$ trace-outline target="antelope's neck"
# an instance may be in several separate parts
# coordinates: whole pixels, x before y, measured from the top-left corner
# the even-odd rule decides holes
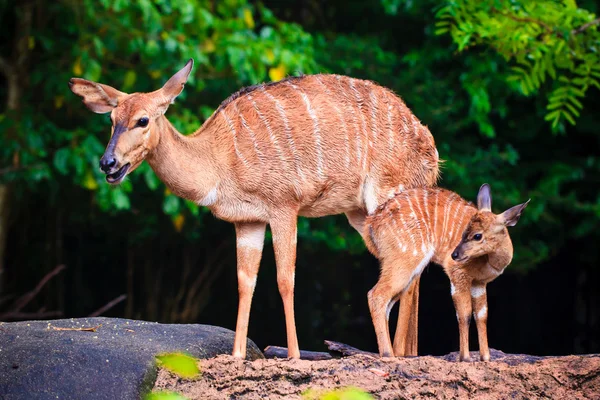
[[[219,182],[215,158],[211,148],[210,141],[211,135],[205,133],[188,136],[181,135],[164,116],[157,119],[157,125],[159,140],[156,147],[147,158],[148,163],[157,175],[175,195],[201,204],[216,193],[216,189]]]
[[[488,264],[497,271],[501,272],[509,265],[512,260],[513,256],[513,248],[512,243],[509,236],[507,232],[505,232],[505,238],[500,246],[493,252],[488,255]]]

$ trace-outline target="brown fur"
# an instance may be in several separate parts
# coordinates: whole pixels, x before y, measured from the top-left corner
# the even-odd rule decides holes
[[[368,249],[381,261],[381,274],[378,282],[368,295],[370,309],[377,336],[380,356],[404,356],[407,351],[405,347],[409,312],[403,312],[402,308],[411,308],[401,300],[401,310],[394,342],[393,353],[386,313],[409,288],[410,282],[419,276],[430,260],[441,265],[451,281],[453,298],[459,323],[461,360],[469,360],[468,333],[471,311],[475,316],[479,338],[481,360],[489,360],[486,325],[487,315],[486,285],[500,275],[513,258],[513,248],[506,226],[514,226],[527,203],[516,206],[498,215],[491,213],[491,198],[488,185],[483,185],[478,196],[479,209],[452,192],[438,188],[425,188],[408,190],[398,194],[366,219],[364,236]],[[408,296],[409,304],[412,297]]]
[[[285,308],[289,356],[299,357],[293,313],[293,297],[296,239],[296,220],[298,215],[314,217],[345,213],[353,227],[361,232],[366,214],[401,189],[435,185],[439,174],[439,159],[433,138],[428,129],[417,120],[400,98],[388,90],[370,82],[334,75],[315,75],[292,78],[275,83],[243,89],[226,100],[198,131],[188,136],[179,134],[163,114],[183,88],[192,67],[191,61],[160,89],[151,93],[123,94],[108,86],[75,78],[70,81],[71,90],[84,98],[84,103],[95,112],[111,112],[112,125],[125,124],[129,130],[114,138],[114,152],[103,157],[117,162],[108,172],[116,184],[120,181],[120,172],[130,173],[145,159],[164,183],[177,195],[209,207],[216,217],[235,223],[238,242],[238,271],[240,300],[233,355],[245,357],[248,315],[262,248],[257,241],[263,237],[266,223],[271,224],[278,272],[278,284]],[[150,121],[146,127],[138,125],[144,116]]]

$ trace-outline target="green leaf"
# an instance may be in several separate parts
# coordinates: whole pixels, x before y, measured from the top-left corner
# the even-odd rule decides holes
[[[125,210],[130,208],[130,203],[129,198],[125,192],[120,188],[119,187],[111,189],[111,200],[116,209],[121,210]]]
[[[61,175],[66,175],[68,171],[68,163],[71,152],[70,148],[60,148],[54,155],[53,165]]]
[[[144,400],[189,400],[188,398],[178,393],[170,391],[159,391],[157,392],[152,392],[148,394],[144,397]]]
[[[166,369],[183,378],[193,378],[198,376],[200,372],[198,366],[198,360],[186,354],[180,353],[167,353],[163,354],[156,355],[157,362],[159,366]]]
[[[144,179],[147,185],[151,190],[155,190],[159,187],[160,183],[160,181],[154,172],[150,167],[146,166],[144,173]]]
[[[170,195],[165,196],[163,204],[163,211],[168,215],[174,215],[178,213],[179,212],[180,202],[178,197],[172,194],[168,194]]]

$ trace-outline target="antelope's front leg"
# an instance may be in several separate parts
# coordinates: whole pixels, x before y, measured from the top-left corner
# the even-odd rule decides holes
[[[239,302],[238,312],[233,352],[233,356],[244,359],[246,356],[248,324],[253,294],[256,283],[263,248],[266,225],[265,223],[236,223],[237,271],[238,280]]]
[[[279,291],[283,302],[286,323],[286,327],[288,351],[288,358],[300,358],[300,353],[296,331],[294,309],[294,292],[296,251],[297,237],[297,214],[293,213],[283,215],[279,215],[278,219],[270,222],[273,239],[274,250],[277,270],[277,279]]]
[[[472,309],[471,302],[470,287],[463,285],[459,286],[453,282],[451,288],[452,296],[456,311],[459,328],[460,346],[460,361],[471,361],[469,350],[469,328]]]
[[[480,352],[481,361],[490,361],[490,355],[487,337],[487,321],[488,311],[487,302],[486,285],[474,286],[471,289],[471,294],[473,313],[476,322]]]

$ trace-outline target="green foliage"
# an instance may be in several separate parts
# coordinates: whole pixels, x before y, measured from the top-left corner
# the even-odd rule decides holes
[[[200,372],[198,365],[199,360],[189,355],[181,353],[167,353],[163,354],[160,354],[156,356],[158,366],[164,368],[177,375],[183,378],[195,378],[199,376]]]
[[[366,392],[361,389],[353,387],[349,387],[345,388],[336,389],[331,391],[326,391],[310,389],[302,394],[302,398],[308,400],[370,400],[375,398],[367,392]]]
[[[558,130],[564,120],[574,125],[583,108],[582,100],[590,87],[600,88],[600,54],[597,49],[600,44],[599,19],[591,12],[578,6],[574,0],[514,1],[510,0],[486,1],[459,0],[446,3],[437,10],[436,34],[449,34],[460,52],[479,45],[490,47],[513,65],[507,81],[524,95],[534,94],[543,89],[548,90],[546,121],[551,121],[554,130]]]
[[[147,394],[144,398],[144,400],[188,400],[188,398],[178,393],[170,391],[158,391],[156,392],[152,392]]]

